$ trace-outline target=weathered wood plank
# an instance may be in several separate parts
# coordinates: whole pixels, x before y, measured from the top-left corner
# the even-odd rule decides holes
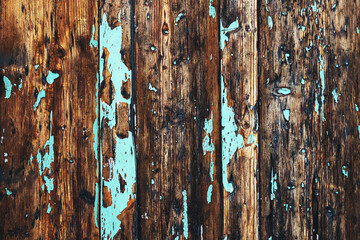
[[[15,1],[1,1],[0,43],[1,69],[0,117],[1,139],[0,149],[1,159],[0,168],[1,193],[0,208],[1,222],[0,239],[23,239],[27,237],[34,239],[74,239],[97,238],[98,234],[94,219],[94,201],[96,174],[96,160],[92,145],[93,139],[92,128],[96,115],[96,91],[97,51],[90,47],[93,24],[97,22],[97,3],[92,1],[55,1],[47,2],[19,0]]]
[[[222,137],[222,180],[224,188],[224,237],[231,239],[258,239],[257,171],[258,163],[258,121],[257,117],[258,105],[257,42],[257,2],[252,0],[246,1],[234,1],[222,0],[220,6],[221,10],[220,17],[220,47],[222,51],[221,66],[221,115]]]
[[[222,234],[221,198],[220,111],[219,105],[220,95],[220,86],[218,82],[219,60],[218,1],[135,1],[135,18],[136,30],[135,37],[136,73],[136,136],[138,172],[138,196],[140,224],[139,239],[201,239],[219,239]]]
[[[359,225],[356,220],[359,215],[358,204],[358,157],[355,153],[359,149],[357,125],[356,101],[358,94],[358,83],[359,43],[357,30],[359,6],[359,1],[320,2],[316,1],[290,1],[286,2],[272,1],[261,1],[259,22],[260,66],[260,90],[261,94],[260,123],[261,132],[260,155],[260,163],[261,238],[284,239],[358,239]]]
[[[101,143],[101,190],[100,211],[101,237],[105,239],[135,239],[136,230],[135,225],[136,221],[135,196],[136,166],[135,168],[135,148],[131,126],[133,121],[131,113],[131,100],[132,102],[131,84],[131,6],[129,1],[111,0],[101,2],[100,10],[101,17],[99,42],[100,46],[100,107]]]

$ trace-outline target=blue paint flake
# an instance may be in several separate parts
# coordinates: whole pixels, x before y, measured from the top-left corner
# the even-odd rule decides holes
[[[348,177],[348,171],[346,166],[343,166],[342,169],[342,173],[347,179]]]
[[[12,193],[8,188],[5,188],[6,194],[7,195],[9,196],[13,194]]]
[[[268,16],[268,25],[270,30],[272,30],[273,26],[273,22],[271,16]]]
[[[335,88],[332,92],[332,94],[336,103],[338,103],[338,99],[337,88]],[[339,95],[341,95],[340,93]]]
[[[46,79],[46,80],[49,84],[53,84],[54,80],[59,77],[59,74],[58,73],[54,73],[51,71],[49,71],[48,75]]]
[[[158,91],[155,87],[154,88],[150,82],[148,87],[150,91],[158,92],[156,91]]]
[[[95,40],[94,35],[95,37],[95,25],[93,25],[92,30],[92,36],[90,42],[90,47],[98,48],[98,42],[99,41]]]
[[[208,187],[207,196],[207,202],[210,203],[211,202],[211,198],[213,189],[213,185],[212,184]]]
[[[8,99],[9,99],[11,95],[12,85],[12,84],[9,79],[5,76],[3,76],[3,80],[5,85],[5,98]]]
[[[227,34],[228,33],[237,29],[239,26],[238,20],[236,20],[232,23],[226,28],[222,25],[222,21],[220,21],[220,46],[221,50],[223,50],[225,45],[225,42],[229,41]]]
[[[34,67],[36,71],[38,69],[39,65],[36,65]]]
[[[215,7],[213,5],[213,0],[210,0],[209,3],[209,16],[210,16],[214,18],[215,18],[216,14]]]
[[[184,15],[181,11],[176,18],[176,22],[175,25],[177,26],[179,21],[183,18],[184,18]]]
[[[38,93],[37,98],[35,104],[33,105],[34,109],[35,112],[37,108],[38,107],[41,100],[41,99],[45,97],[45,90],[42,90]]]
[[[288,88],[284,88],[286,87],[277,89],[277,93],[283,95],[289,95],[291,92],[292,91]]]
[[[182,193],[183,195],[184,200],[182,201],[184,201],[183,208],[184,208],[183,213],[183,220],[182,220],[183,222],[184,236],[186,240],[188,237],[188,224],[187,207],[187,193],[185,189]]]
[[[283,109],[283,114],[286,121],[289,121],[290,114],[290,110],[286,109],[284,111]]]
[[[271,181],[270,179],[271,183],[270,181],[271,185],[271,190],[270,199],[273,200],[275,199],[275,193],[277,189],[277,181],[276,183],[277,178],[277,174],[275,173],[274,175],[273,170],[272,168],[271,173]]]

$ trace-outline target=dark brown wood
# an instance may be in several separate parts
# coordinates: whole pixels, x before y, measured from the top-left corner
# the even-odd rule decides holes
[[[1,226],[0,239],[93,239],[98,238],[98,230],[95,225],[94,206],[96,167],[92,128],[96,115],[96,94],[97,50],[90,47],[93,24],[97,24],[97,3],[92,1],[55,1],[45,2],[25,1],[1,1],[0,44],[1,85],[0,100],[1,155],[0,172],[1,191],[0,204]]]
[[[99,93],[100,98],[99,107],[100,121],[101,167],[100,220],[100,233],[102,238],[109,239],[136,239],[136,217],[135,190],[136,173],[135,160],[135,148],[132,128],[133,120],[131,112],[132,103],[131,62],[132,51],[131,38],[131,6],[129,1],[115,0],[109,0],[100,2],[100,33],[99,37],[100,55],[100,74]]]
[[[220,31],[221,37],[219,46],[222,50],[221,71],[221,114],[222,136],[222,178],[224,189],[224,237],[231,239],[258,239],[258,231],[257,173],[258,161],[258,120],[257,116],[258,106],[257,43],[257,2],[252,0],[246,1],[232,1],[222,0],[221,4]]]
[[[357,154],[359,137],[357,113],[358,78],[359,50],[358,27],[359,19],[356,15],[359,10],[359,3],[346,1],[328,2],[262,1],[260,6],[259,29],[260,90],[261,94],[260,123],[260,190],[261,214],[260,223],[262,239],[347,239],[358,239],[359,226],[357,219],[359,215],[358,204],[358,158]]]
[[[138,196],[140,224],[139,226],[139,239],[163,239],[167,237],[183,239],[216,239],[222,237],[221,193],[220,114],[219,102],[220,96],[218,77],[219,69],[218,1],[210,1],[214,12],[209,13],[209,1],[135,1],[135,19],[136,31],[135,35],[136,75],[136,136],[138,172]],[[211,195],[208,203],[208,190]]]

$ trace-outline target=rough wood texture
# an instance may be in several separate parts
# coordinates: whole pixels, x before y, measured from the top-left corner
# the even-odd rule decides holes
[[[135,150],[133,134],[131,127],[133,121],[131,113],[131,33],[131,6],[128,1],[112,0],[100,2],[100,33],[99,37],[100,67],[100,104],[99,108],[100,112],[100,145],[101,170],[100,217],[100,232],[102,238],[111,239],[135,239],[136,230],[135,187],[136,172],[135,161]]]
[[[258,108],[257,96],[258,90],[257,61],[257,2],[252,0],[246,1],[232,1],[222,0],[221,4],[220,29],[220,46],[222,50],[221,69],[221,115],[222,137],[222,181],[224,189],[224,237],[231,239],[257,239],[258,231],[257,175],[258,160],[257,155],[258,138],[257,134],[258,128],[257,112]]]
[[[358,201],[359,196],[358,159],[357,155],[359,138],[357,112],[358,81],[359,49],[359,19],[356,15],[359,11],[359,1],[320,2],[316,1],[306,1],[294,2],[262,1],[260,7],[259,40],[261,106],[260,115],[260,161],[261,238],[284,239],[358,239],[359,227],[357,220],[359,216]]]
[[[136,32],[135,37],[136,71],[136,136],[138,172],[138,195],[140,224],[139,239],[163,239],[167,237],[183,239],[218,239],[222,233],[221,199],[220,124],[220,110],[219,105],[220,95],[218,79],[219,61],[218,5],[218,1],[211,1],[211,11],[209,11],[209,1],[135,1],[135,16]]]
[[[89,1],[55,1],[45,2],[25,1],[1,1],[0,44],[1,85],[0,99],[1,157],[0,170],[1,194],[0,208],[1,222],[0,239],[72,239],[99,238],[94,219],[94,201],[96,174],[96,162],[92,144],[93,137],[92,126],[95,118],[96,102],[96,90],[97,54],[89,45],[92,32],[92,25],[97,22],[97,3]]]
[[[360,0],[303,1],[253,0],[133,0],[51,0],[2,0],[0,7],[0,239],[309,239],[360,239],[359,144],[360,138],[359,103],[360,25]]]

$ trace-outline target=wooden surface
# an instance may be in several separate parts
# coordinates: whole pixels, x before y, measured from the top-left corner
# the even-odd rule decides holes
[[[359,84],[360,46],[360,1],[341,1],[210,0],[144,0],[58,1],[2,0],[0,14],[0,239],[309,239],[360,239],[360,160]]]

